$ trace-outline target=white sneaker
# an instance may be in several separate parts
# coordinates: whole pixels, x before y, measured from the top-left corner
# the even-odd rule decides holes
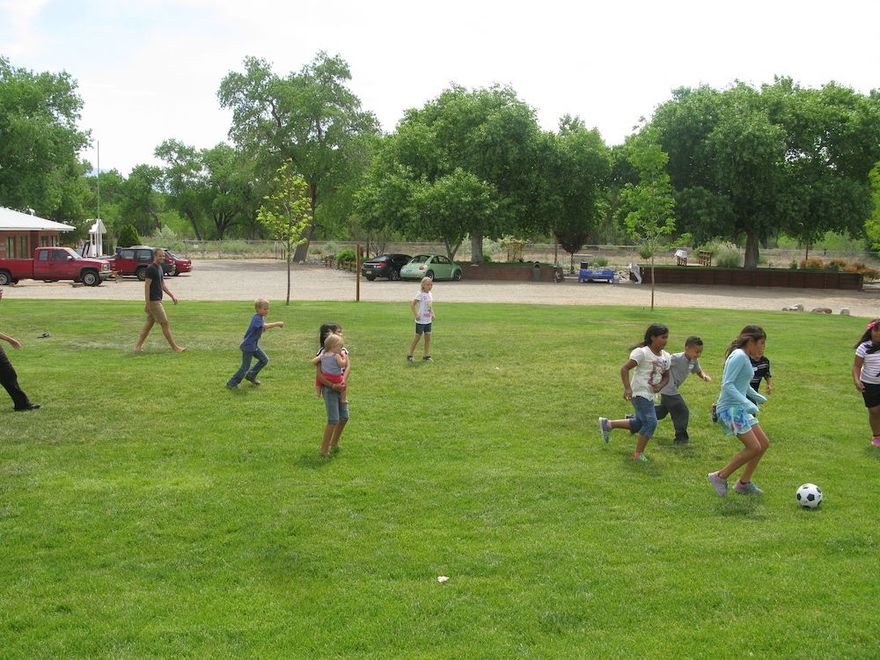
[[[600,433],[604,442],[608,443],[610,438],[610,431],[609,420],[604,417],[598,417],[598,424]]]

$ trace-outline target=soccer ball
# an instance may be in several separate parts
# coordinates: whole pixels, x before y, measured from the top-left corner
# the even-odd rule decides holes
[[[796,500],[801,507],[808,508],[817,508],[822,501],[823,497],[822,491],[817,485],[810,483],[804,483],[796,490]]]

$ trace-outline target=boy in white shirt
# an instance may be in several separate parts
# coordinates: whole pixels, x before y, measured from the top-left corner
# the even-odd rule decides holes
[[[435,317],[431,292],[433,285],[433,279],[425,276],[421,281],[420,292],[411,300],[410,307],[416,322],[415,333],[407,357],[408,362],[413,362],[413,354],[422,335],[424,335],[424,355],[423,360],[429,362],[433,361],[430,352],[430,347],[432,324]]]

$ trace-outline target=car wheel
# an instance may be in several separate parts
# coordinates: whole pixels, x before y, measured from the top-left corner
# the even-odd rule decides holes
[[[400,274],[399,269],[392,269],[389,280],[394,281],[399,281],[401,278]]]
[[[90,270],[86,270],[82,275],[82,282],[87,286],[96,286],[100,284],[100,278],[97,272]]]
[[[138,267],[135,274],[138,280],[143,281],[146,279],[145,276],[146,267]]]
[[[366,279],[371,282],[375,280],[377,276],[373,275],[366,275]]]
[[[460,269],[453,272],[453,280],[456,281],[460,281],[462,278],[462,272]]]
[[[52,283],[57,282],[57,280],[51,279],[44,279],[43,282],[46,283]]]
[[[427,277],[433,280],[434,278],[434,273],[432,270],[428,270],[426,273],[426,277]]]
[[[0,271],[0,285],[8,285],[11,281],[11,277],[9,273],[5,271]]]

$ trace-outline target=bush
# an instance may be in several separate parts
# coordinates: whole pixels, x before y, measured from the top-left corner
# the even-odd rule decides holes
[[[825,265],[825,269],[829,271],[838,272],[844,270],[848,264],[845,260],[841,259],[830,259]]]
[[[799,268],[807,270],[823,270],[825,266],[824,260],[813,258],[809,259],[805,259],[800,261]]]
[[[356,260],[356,255],[354,249],[350,248],[345,248],[336,253],[336,260],[338,264],[342,265],[346,265],[351,263]]]
[[[744,264],[739,249],[735,244],[728,242],[718,242],[713,245],[714,262],[716,266],[726,268],[740,268]]]
[[[604,257],[597,257],[593,259],[593,264],[598,267],[602,267],[603,268],[608,265],[608,259]]]
[[[126,224],[121,227],[118,239],[117,245],[121,247],[128,247],[141,244],[141,238],[136,228],[130,224]]]
[[[490,255],[484,252],[483,257],[483,262],[486,263],[492,263],[493,259]]]

